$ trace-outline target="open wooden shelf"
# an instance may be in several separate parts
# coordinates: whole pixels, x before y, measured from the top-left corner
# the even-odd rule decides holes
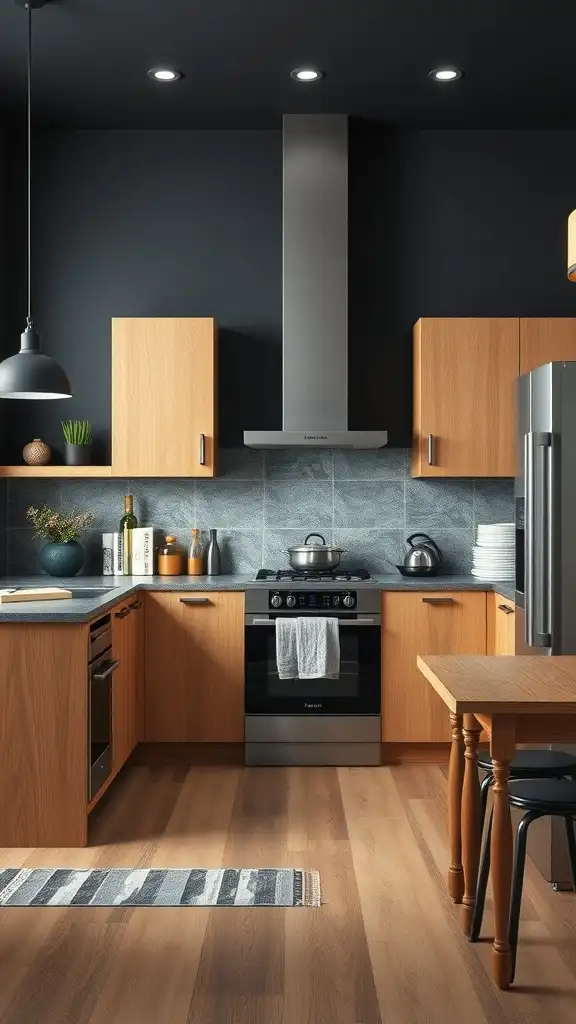
[[[18,466],[0,466],[0,478],[13,477],[76,478],[99,478],[112,476],[112,466],[74,466],[56,465],[34,466],[20,465]]]

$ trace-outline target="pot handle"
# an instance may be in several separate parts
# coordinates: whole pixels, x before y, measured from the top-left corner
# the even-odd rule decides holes
[[[310,533],[306,538],[304,542],[304,546],[306,546],[307,545],[309,540],[314,537],[319,538],[324,546],[327,546],[325,538],[321,535],[316,533]]]
[[[407,538],[406,543],[413,547],[412,542],[414,539],[419,538],[424,539],[435,551],[438,557],[440,566],[443,562],[443,557],[441,552],[435,541],[428,535],[423,533],[414,533]]]

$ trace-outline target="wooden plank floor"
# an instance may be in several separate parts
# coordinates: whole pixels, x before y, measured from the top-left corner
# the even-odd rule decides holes
[[[440,768],[419,766],[370,769],[201,767],[174,764],[167,767],[127,767],[93,817],[92,846],[85,850],[0,850],[0,866],[297,866],[320,869],[326,905],[319,909],[151,909],[137,910],[30,908],[0,910],[0,1021],[4,1024],[292,1024],[538,1024],[573,1024],[576,1004],[576,895],[554,894],[529,863],[526,882],[517,983],[509,993],[497,992],[490,979],[490,941],[469,945],[460,932],[457,914],[447,897],[444,882],[447,863],[445,777]],[[491,917],[488,903],[485,932],[489,934]]]

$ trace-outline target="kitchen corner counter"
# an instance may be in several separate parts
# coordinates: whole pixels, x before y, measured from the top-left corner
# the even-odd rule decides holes
[[[97,587],[106,588],[106,592],[90,597],[64,600],[31,602],[0,605],[0,623],[72,623],[81,624],[89,622],[135,593],[142,590],[161,591],[243,591],[251,576],[247,574],[235,574],[216,577],[164,576],[137,577],[83,576],[70,578],[56,578],[45,576],[7,577],[0,579],[0,589],[8,589],[12,587],[51,586],[60,586],[74,591]]]
[[[87,576],[68,579],[58,579],[45,576],[7,577],[0,580],[0,588],[59,585],[71,589],[106,588],[105,592],[93,597],[76,598],[60,601],[46,601],[0,605],[0,623],[87,623],[138,591],[244,591],[253,577],[249,574],[231,574],[214,577],[167,576],[133,577]],[[495,592],[510,600],[514,601],[514,588],[510,582],[494,583],[479,580],[469,574],[453,575],[408,579],[395,573],[375,575],[373,586],[385,591],[429,591],[450,590]]]

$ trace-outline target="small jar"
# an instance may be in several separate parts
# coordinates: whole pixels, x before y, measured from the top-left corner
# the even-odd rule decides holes
[[[177,544],[175,536],[167,535],[165,545],[160,548],[158,552],[158,575],[167,576],[179,575],[183,574],[184,558],[183,552]]]

